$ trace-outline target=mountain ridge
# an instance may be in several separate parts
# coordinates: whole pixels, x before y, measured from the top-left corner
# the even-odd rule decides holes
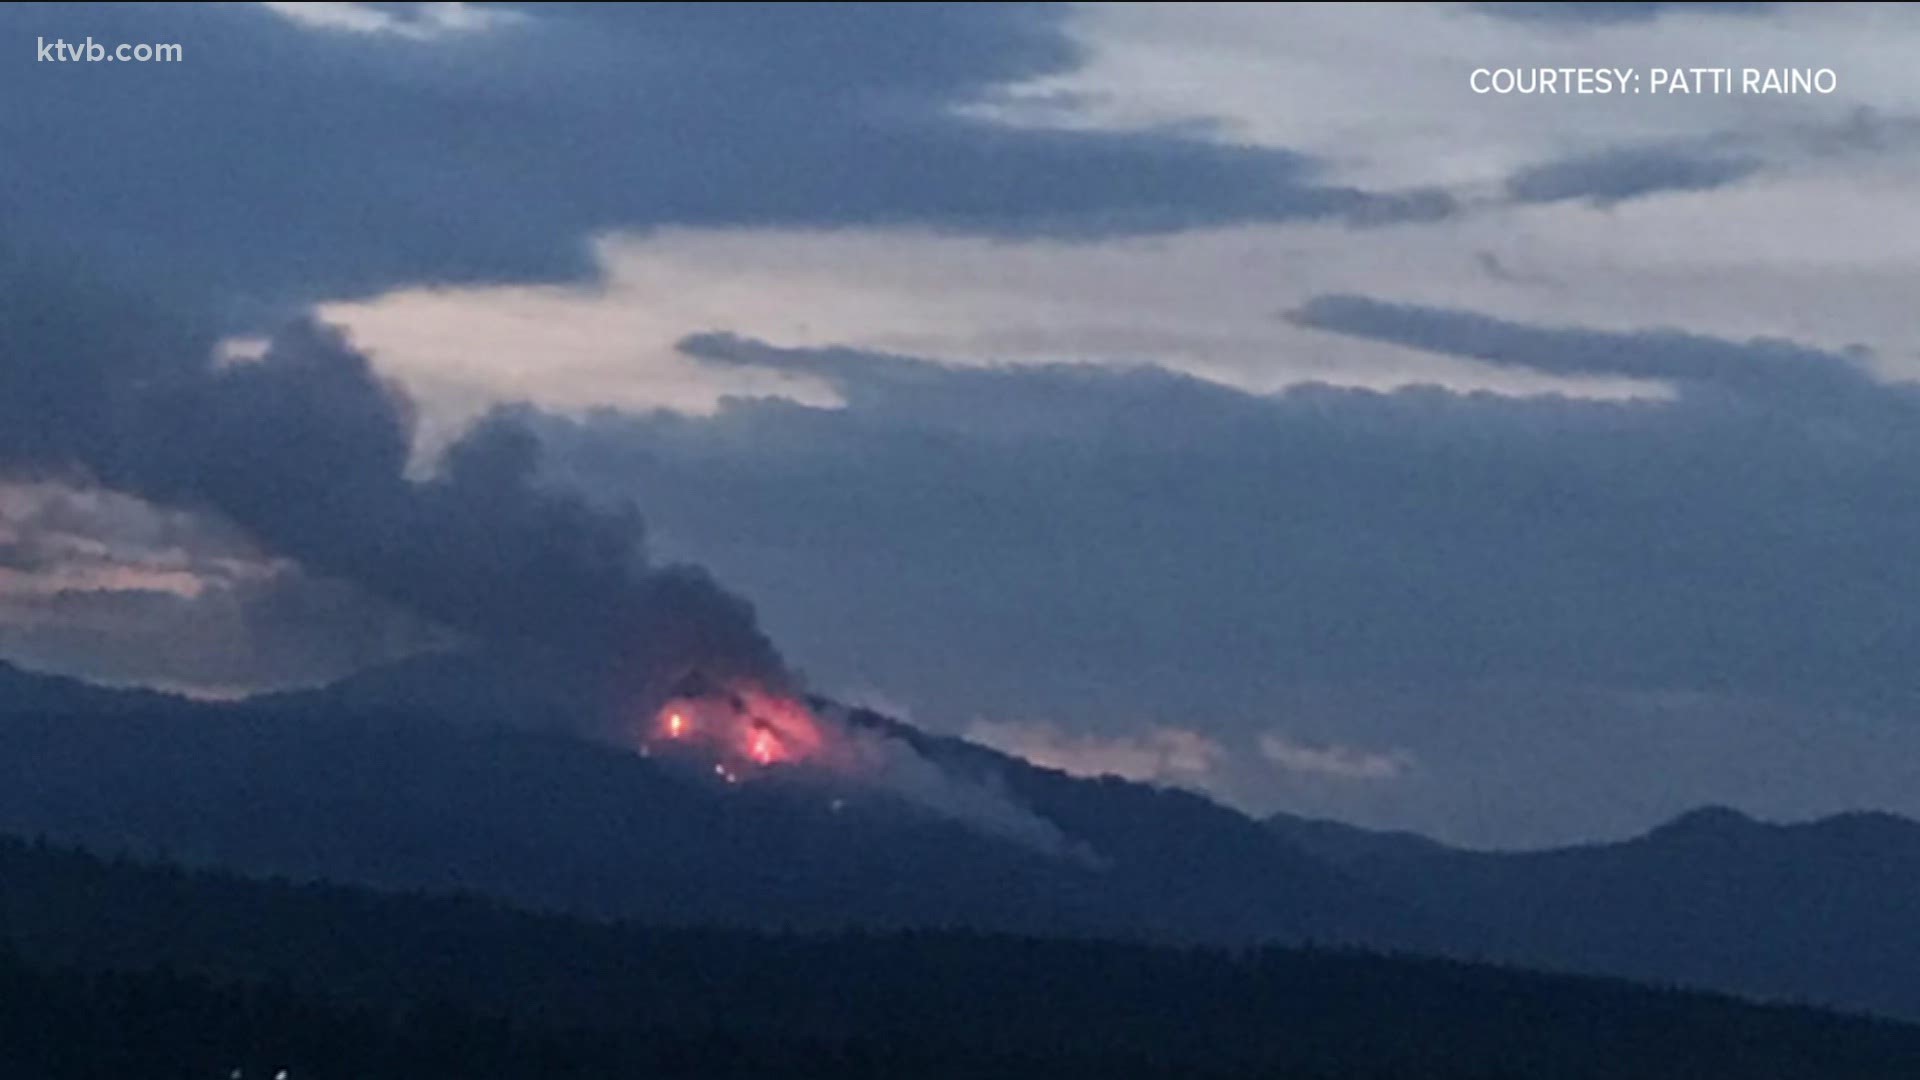
[[[1920,822],[1884,812],[1847,812],[1803,822],[1768,823],[1725,808],[1708,807],[1685,813],[1634,838],[1560,848],[1510,852],[1383,844],[1369,832],[1275,817],[1267,825],[1282,837],[1312,834],[1320,856],[1404,902],[1415,902],[1459,936],[1445,951],[1562,970],[1603,972],[1632,978],[1729,989],[1766,999],[1797,1000],[1908,1017],[1920,1016],[1920,908],[1911,901],[1920,890]]]
[[[202,866],[383,887],[476,892],[531,908],[602,918],[816,931],[928,927],[1198,944],[1343,943],[1692,986],[1920,1018],[1920,918],[1910,900],[1920,879],[1920,823],[1869,811],[1781,826],[1723,808],[1701,808],[1629,839],[1531,852],[1465,852],[1423,837],[1278,816],[1261,823],[1188,791],[1067,774],[865,710],[846,710],[844,721],[911,765],[890,787],[806,767],[782,767],[737,788],[556,727],[566,696],[487,694],[493,673],[439,658],[433,680],[388,671],[347,685],[231,703],[209,703],[0,672],[0,831]],[[1052,853],[981,828],[911,785],[939,783],[1056,829],[1068,846]],[[529,699],[556,712],[520,713]]]

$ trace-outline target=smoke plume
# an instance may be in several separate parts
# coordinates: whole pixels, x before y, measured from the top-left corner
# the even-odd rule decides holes
[[[994,771],[950,769],[924,755],[905,739],[853,723],[843,707],[821,708],[818,719],[834,734],[827,744],[830,763],[840,774],[858,776],[870,787],[976,831],[1051,857],[1070,859],[1094,868],[1101,862],[1092,851],[1063,832],[1058,825],[1022,803]]]
[[[448,450],[435,475],[421,481],[407,476],[414,420],[409,400],[330,328],[301,322],[282,332],[258,361],[215,363],[212,337],[130,305],[117,304],[0,264],[0,471],[90,481],[158,503],[217,513],[317,576],[342,579],[487,648],[560,664],[607,680],[610,691],[655,692],[693,667],[719,678],[745,677],[775,688],[790,685],[790,675],[747,605],[694,566],[653,566],[646,557],[642,521],[633,507],[609,508],[537,485],[538,443],[533,435],[504,415],[484,420]]]
[[[791,698],[799,687],[745,603],[694,566],[653,564],[646,558],[642,520],[632,506],[609,507],[540,486],[538,439],[508,412],[487,417],[449,448],[431,477],[409,476],[414,424],[409,400],[333,329],[303,321],[284,329],[258,359],[218,363],[213,338],[131,305],[103,304],[93,295],[32,278],[0,259],[0,471],[97,484],[159,504],[216,513],[316,577],[346,581],[466,639],[467,644],[587,678],[610,704],[663,700],[695,683],[712,687],[748,685]],[[951,774],[901,739],[852,729],[835,715],[826,765],[941,816],[1050,855],[1086,858],[1052,823],[1019,804],[997,782]],[[607,717],[582,716],[574,722],[598,734]]]

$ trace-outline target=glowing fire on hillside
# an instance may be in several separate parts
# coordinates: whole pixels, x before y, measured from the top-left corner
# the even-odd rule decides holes
[[[880,806],[899,800],[986,834],[1011,840],[1041,853],[1099,865],[1098,855],[1009,793],[998,774],[924,755],[914,741],[881,725],[862,725],[828,703],[818,713],[803,699],[746,679],[717,680],[696,672],[682,676],[662,702],[639,717],[630,736],[638,754],[668,764],[687,778],[711,777],[713,783],[736,787],[804,762],[809,768],[788,777],[803,782],[785,788],[789,795],[808,791],[826,795],[829,812],[841,815],[849,805]]]
[[[669,753],[711,760],[714,773],[728,783],[737,783],[757,770],[805,760],[823,749],[822,727],[805,702],[752,685],[740,684],[723,687],[696,687],[670,698],[653,714],[640,738],[644,754]]]

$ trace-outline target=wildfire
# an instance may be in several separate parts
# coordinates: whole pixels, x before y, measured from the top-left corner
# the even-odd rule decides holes
[[[701,687],[671,699],[658,710],[641,740],[641,751],[651,757],[662,742],[677,744],[678,752],[711,761],[713,774],[731,785],[759,770],[808,758],[822,747],[820,725],[804,702],[748,684],[713,688]]]

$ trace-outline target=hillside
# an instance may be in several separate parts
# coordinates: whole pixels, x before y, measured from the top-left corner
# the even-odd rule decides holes
[[[1801,824],[1767,824],[1723,808],[1705,808],[1627,841],[1530,852],[1466,852],[1416,838],[1378,834],[1326,823],[1276,817],[1268,825],[1291,842],[1409,904],[1418,904],[1453,928],[1451,951],[1547,967],[1725,989],[1769,999],[1797,1000],[1920,1018],[1920,824],[1887,814],[1847,814]]]
[[[1910,901],[1920,874],[1920,826],[1884,815],[1853,815],[1801,826],[1765,825],[1726,811],[1702,811],[1634,840],[1537,853],[1466,853],[1420,837],[1281,818],[1263,824],[1192,794],[1112,779],[1081,779],[862,711],[845,719],[903,766],[876,779],[803,766],[783,767],[738,787],[556,728],[565,710],[534,683],[502,681],[467,657],[375,673],[339,687],[234,704],[208,704],[0,671],[0,831],[197,866],[397,889],[471,892],[532,909],[660,924],[813,931],[955,928],[1028,935],[1216,945],[1342,943],[1676,984],[1920,1019],[1920,934]],[[983,810],[1047,831],[1048,844],[981,824]]]
[[[224,705],[144,696],[117,710],[72,709],[60,694],[47,709],[18,696],[0,705],[0,829],[205,866],[390,887],[472,890],[533,907],[590,915],[768,928],[956,926],[1039,934],[1116,935],[1178,941],[1402,941],[1417,922],[1322,863],[1297,852],[1242,815],[1186,793],[1069,777],[958,742],[928,738],[866,713],[849,721],[884,733],[882,748],[900,762],[884,783],[822,769],[784,768],[735,788],[633,752],[520,721],[525,694],[475,692],[493,673],[470,670],[467,678],[357,680],[340,689]],[[1057,838],[1049,848],[977,826],[983,801],[996,815],[1018,815]]]
[[[0,1059],[22,1080],[128,1075],[185,1080],[243,1065],[313,1078],[665,1076],[1253,1076],[1444,1080],[1545,1077],[1581,1080],[1906,1078],[1920,1068],[1920,1028],[1588,979],[1553,977],[1445,961],[1281,949],[1227,952],[951,933],[797,936],[610,925],[528,914],[476,900],[273,883],[102,859],[8,840],[0,843]]]

